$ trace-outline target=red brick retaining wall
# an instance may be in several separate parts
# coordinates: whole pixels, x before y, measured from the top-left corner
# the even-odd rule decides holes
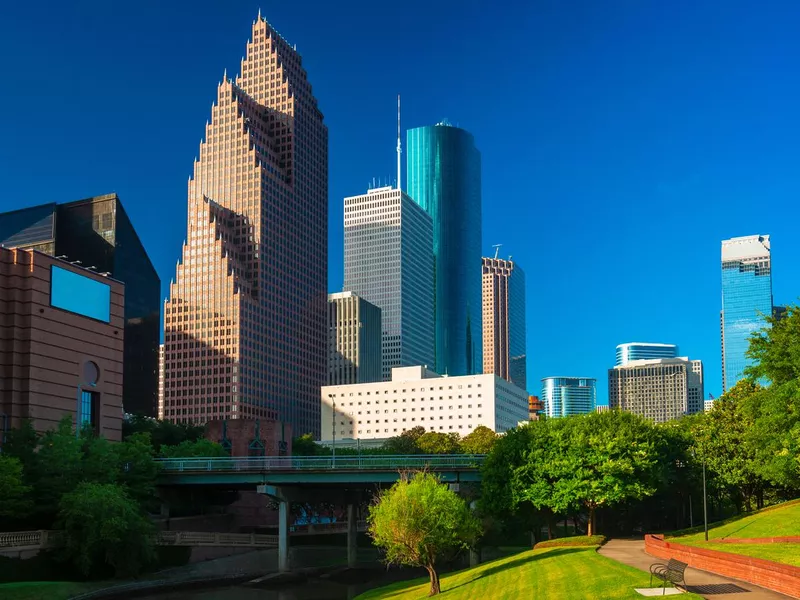
[[[692,567],[752,583],[800,599],[800,567],[786,565],[762,559],[702,548],[684,545],[664,540],[663,536],[645,535],[645,549],[648,554],[666,560],[673,558],[685,562]]]

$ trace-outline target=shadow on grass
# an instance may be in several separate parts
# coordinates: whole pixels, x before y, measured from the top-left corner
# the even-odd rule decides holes
[[[548,558],[560,556],[577,552],[585,552],[588,547],[557,547],[542,549],[547,551],[539,554],[527,556],[492,566],[482,570],[474,577],[455,586],[451,587],[443,588],[442,592],[449,592],[465,585],[471,584],[483,578],[497,574],[508,570],[517,568],[532,562],[536,562],[542,558]]]

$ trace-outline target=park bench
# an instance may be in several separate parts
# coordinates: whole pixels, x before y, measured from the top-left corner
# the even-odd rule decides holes
[[[667,564],[660,563],[656,563],[650,566],[650,586],[652,586],[653,577],[661,581],[665,592],[667,582],[674,584],[677,588],[680,583],[685,589],[686,585],[684,574],[688,564],[674,559],[670,559]]]

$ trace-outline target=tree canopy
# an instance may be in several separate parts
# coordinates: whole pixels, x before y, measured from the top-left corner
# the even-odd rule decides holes
[[[369,510],[368,521],[369,533],[375,544],[385,551],[385,559],[388,563],[424,567],[430,576],[430,596],[440,593],[440,584],[436,567],[437,561],[456,551],[472,547],[480,534],[480,523],[467,506],[466,502],[430,473],[418,472],[400,480],[389,489],[382,492]]]

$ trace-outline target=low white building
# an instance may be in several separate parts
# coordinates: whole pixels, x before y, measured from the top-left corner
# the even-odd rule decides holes
[[[359,438],[365,439],[394,437],[411,428],[421,426],[430,431],[467,435],[481,425],[500,433],[515,427],[520,421],[528,421],[528,397],[527,392],[493,374],[484,374],[452,377],[439,375],[421,366],[393,368],[391,381],[348,385],[326,386],[321,388],[321,425],[322,439],[331,440],[335,421],[335,439]]]

